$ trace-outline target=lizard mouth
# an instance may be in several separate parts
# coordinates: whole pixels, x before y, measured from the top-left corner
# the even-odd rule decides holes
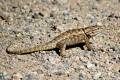
[[[87,37],[91,37],[90,38],[97,35],[98,34],[100,33],[98,32],[91,32],[87,34],[86,33]]]

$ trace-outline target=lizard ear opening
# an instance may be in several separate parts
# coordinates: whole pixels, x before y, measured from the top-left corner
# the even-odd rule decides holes
[[[85,35],[89,38],[93,37],[91,35],[87,34]]]

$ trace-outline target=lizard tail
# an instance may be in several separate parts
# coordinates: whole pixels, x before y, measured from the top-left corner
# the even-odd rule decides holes
[[[38,45],[34,47],[22,49],[18,48],[20,49],[14,49],[10,47],[8,47],[6,51],[9,53],[16,54],[25,54],[34,52],[39,51],[47,50],[52,49],[56,47],[56,44],[51,42],[52,43],[49,42],[47,43],[42,45]]]

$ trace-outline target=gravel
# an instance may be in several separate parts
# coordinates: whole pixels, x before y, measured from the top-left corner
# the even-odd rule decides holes
[[[0,3],[0,80],[120,80],[120,0],[6,0],[1,0]],[[99,25],[103,26],[103,30],[99,30],[97,35],[90,39],[91,45],[96,51],[90,51],[84,50],[77,46],[66,50],[66,54],[70,54],[69,58],[64,58],[58,55],[57,50],[45,51],[39,51],[34,53],[23,55],[8,54],[5,49],[12,43],[20,47],[19,43],[25,47],[30,47],[48,42],[58,35],[67,30],[90,26],[92,25]]]

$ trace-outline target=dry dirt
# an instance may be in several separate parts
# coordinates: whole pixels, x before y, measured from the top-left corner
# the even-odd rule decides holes
[[[0,80],[120,80],[120,0],[0,0]],[[70,53],[72,55],[68,58],[63,58],[57,54],[56,50],[46,51],[41,51],[29,54],[23,55],[8,54],[5,49],[11,44],[17,45],[22,44],[26,47],[29,47],[42,44],[51,40],[56,36],[67,30],[90,26],[92,25],[101,25],[104,29],[99,31],[98,34],[91,39],[92,45],[97,51],[91,51],[83,50],[79,47],[74,47],[67,50],[66,49],[66,53]],[[99,50],[102,49],[102,51]]]

